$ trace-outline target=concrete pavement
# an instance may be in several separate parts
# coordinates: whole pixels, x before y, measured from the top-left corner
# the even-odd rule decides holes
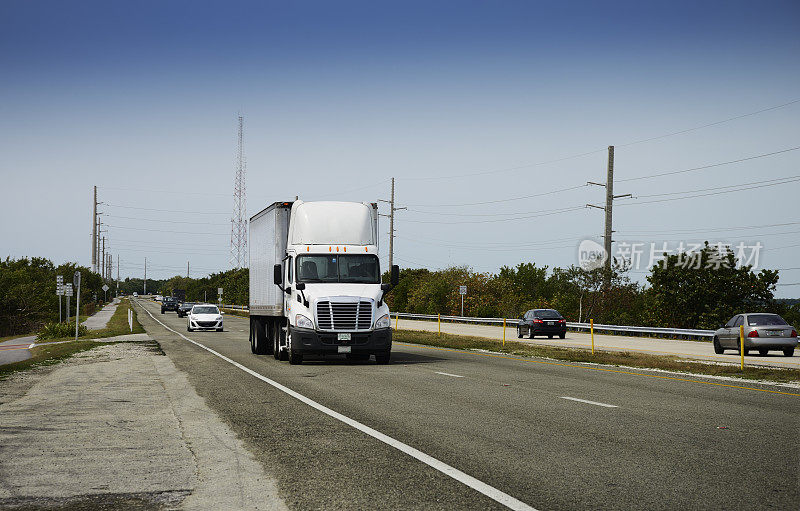
[[[114,298],[114,300],[106,305],[94,314],[82,322],[89,330],[99,330],[105,328],[108,322],[115,312],[120,301],[120,298]]]

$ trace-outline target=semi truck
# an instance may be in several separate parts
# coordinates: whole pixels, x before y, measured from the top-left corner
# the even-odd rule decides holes
[[[382,283],[378,249],[378,211],[376,203],[335,202],[329,201],[311,202],[298,201],[274,202],[249,220],[249,298],[251,351],[256,354],[272,354],[277,360],[288,360],[290,364],[301,364],[305,355],[322,355],[345,354],[350,360],[366,360],[373,355],[378,364],[388,364],[391,354],[392,335],[389,309],[385,297],[398,282],[399,269],[396,265],[390,268],[389,283]]]

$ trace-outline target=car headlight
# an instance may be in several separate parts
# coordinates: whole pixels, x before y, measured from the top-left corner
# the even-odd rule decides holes
[[[310,319],[302,315],[298,314],[297,316],[296,314],[296,326],[302,328],[314,329],[313,323]]]
[[[389,328],[390,324],[390,318],[388,314],[387,314],[379,318],[375,323],[375,329]]]

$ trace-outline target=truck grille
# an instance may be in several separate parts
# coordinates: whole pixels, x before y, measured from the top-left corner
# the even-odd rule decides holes
[[[350,302],[341,302],[321,301],[317,303],[317,323],[320,330],[340,330],[344,331],[361,330],[367,330],[371,327],[372,319],[372,305],[370,301]]]

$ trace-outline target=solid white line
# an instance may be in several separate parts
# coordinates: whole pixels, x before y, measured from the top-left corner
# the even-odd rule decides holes
[[[521,511],[537,511],[535,508],[455,468],[404,443],[322,405],[305,396],[242,365],[206,346],[189,338],[167,326],[155,317],[150,311],[143,307],[150,317],[168,330],[176,334],[182,338],[211,353],[249,374],[325,414],[342,422],[380,441],[405,453],[448,476],[474,489],[510,509]]]
[[[31,343],[28,347],[27,349],[30,349],[34,347],[35,345],[35,343]]]
[[[436,372],[436,374],[437,374],[454,377],[459,378],[463,378],[464,376],[454,374],[443,372]]]
[[[562,399],[585,403],[609,408],[615,408],[619,406],[615,405],[614,405],[597,402],[571,397],[565,396],[561,396]]]

